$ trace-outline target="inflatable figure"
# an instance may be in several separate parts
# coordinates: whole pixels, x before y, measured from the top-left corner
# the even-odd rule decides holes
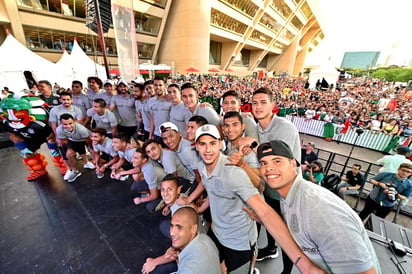
[[[63,162],[62,158],[57,150],[57,145],[48,141],[53,135],[52,130],[48,124],[48,113],[46,110],[47,104],[39,98],[34,96],[27,96],[19,99],[13,98],[6,98],[0,102],[0,117],[3,121],[3,127],[5,131],[9,132],[10,139],[19,149],[22,157],[24,158],[23,162],[31,172],[27,178],[30,181],[36,180],[47,173],[46,166],[45,156],[37,152],[37,151],[43,143],[46,143],[52,156],[54,164],[59,167],[62,174],[65,174],[67,170]]]

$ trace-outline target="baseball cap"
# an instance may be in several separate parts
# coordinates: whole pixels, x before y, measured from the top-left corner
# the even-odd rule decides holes
[[[209,135],[215,138],[216,139],[220,139],[220,134],[216,126],[212,124],[205,124],[197,129],[196,132],[195,141],[197,141],[201,136],[205,135]]]
[[[159,127],[159,131],[162,133],[163,133],[170,130],[176,130],[174,131],[179,132],[178,128],[177,127],[174,123],[170,122],[166,122],[162,123]]]
[[[260,145],[259,146],[257,150],[257,157],[259,161],[262,157],[266,156],[271,155],[283,156],[291,159],[295,159],[297,163],[297,166],[301,166],[298,160],[296,160],[289,146],[284,142],[280,140],[272,140],[272,141],[264,143]]]
[[[125,80],[121,80],[119,81],[118,81],[117,85],[123,84],[124,85],[127,87],[129,87],[129,85]]]
[[[109,80],[105,80],[103,84],[103,86],[104,86],[108,84],[112,85],[113,87],[114,83],[112,80],[108,79]]]
[[[397,150],[398,153],[406,154],[406,153],[410,152],[410,151],[409,147],[405,146],[399,146]]]

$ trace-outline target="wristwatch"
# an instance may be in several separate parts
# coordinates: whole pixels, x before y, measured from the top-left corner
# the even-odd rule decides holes
[[[257,141],[253,141],[250,146],[250,148],[254,149],[255,148],[258,146],[258,142]]]

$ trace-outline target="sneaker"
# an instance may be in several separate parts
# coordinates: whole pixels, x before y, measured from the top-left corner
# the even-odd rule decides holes
[[[78,177],[82,175],[80,171],[76,170],[78,171],[72,171],[71,177],[67,180],[69,183],[70,181],[70,183],[75,181]]]
[[[84,158],[82,156],[77,153],[76,156],[76,160],[81,160]]]
[[[71,176],[72,174],[72,170],[67,170],[63,178],[64,180],[68,180]]]
[[[83,167],[89,169],[95,169],[95,165],[91,162],[86,162],[88,163],[85,163]]]
[[[265,248],[261,249],[259,249],[257,258],[256,259],[257,262],[263,261],[267,259],[273,259],[278,257],[279,256],[277,247],[275,250],[269,250]]]
[[[104,177],[104,173],[96,173],[96,177],[99,179],[103,178]]]
[[[252,271],[251,270],[251,274],[260,274],[260,272],[258,268],[254,267]]]
[[[128,179],[129,175],[123,175],[125,176],[121,176],[119,180],[122,181],[126,181]]]

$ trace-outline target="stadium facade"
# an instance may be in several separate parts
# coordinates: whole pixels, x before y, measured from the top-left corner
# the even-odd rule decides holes
[[[139,57],[139,63],[164,64],[170,65],[174,72],[185,73],[186,68],[193,67],[204,73],[211,70],[230,71],[239,75],[247,75],[254,71],[261,71],[297,75],[303,71],[303,66],[306,55],[325,37],[314,12],[317,8],[316,0],[145,0],[139,1],[135,0],[131,2],[133,6]],[[98,63],[104,64],[99,43],[98,36],[85,25],[86,19],[85,0],[0,0],[0,42],[4,41],[8,30],[22,43],[36,53],[53,62],[59,61],[64,48],[69,49],[75,36],[79,44],[88,55]],[[113,69],[117,68],[117,53],[114,32],[112,26],[105,35],[106,49],[108,56],[109,67]]]

